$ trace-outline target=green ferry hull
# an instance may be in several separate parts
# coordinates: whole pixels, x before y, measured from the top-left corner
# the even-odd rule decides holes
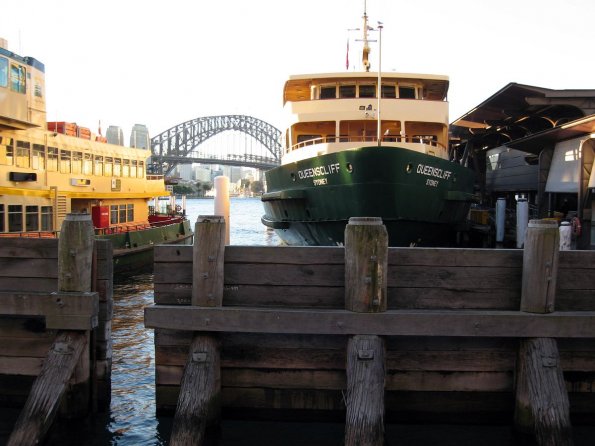
[[[152,271],[154,256],[154,246],[162,244],[191,244],[193,239],[193,234],[188,219],[181,222],[139,230],[99,236],[97,238],[110,240],[113,246],[114,272],[115,275],[121,275],[136,274],[140,272],[148,272]]]
[[[401,148],[373,146],[324,155],[281,166],[266,172],[267,192],[262,198],[265,214],[262,218],[263,224],[276,230],[281,239],[291,245],[343,245],[345,227],[350,217],[380,217],[388,232],[390,246],[445,246],[453,244],[456,232],[465,221],[473,198],[474,174],[470,169],[442,159]]]

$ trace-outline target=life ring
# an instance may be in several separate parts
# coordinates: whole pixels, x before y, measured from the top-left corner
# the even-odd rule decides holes
[[[580,219],[577,217],[573,217],[571,220],[572,235],[576,237],[580,236],[582,232],[582,227]]]

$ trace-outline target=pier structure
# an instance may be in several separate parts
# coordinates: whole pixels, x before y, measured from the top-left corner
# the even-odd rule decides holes
[[[98,410],[109,408],[111,388],[111,333],[113,278],[112,246],[108,240],[95,240],[91,218],[89,214],[68,214],[62,226],[60,239],[1,238],[0,247],[0,377],[0,406],[20,408],[20,414],[8,440],[7,445],[30,445],[42,443],[55,419],[82,419]]]
[[[154,253],[155,305],[145,308],[145,326],[155,329],[157,411],[176,413],[170,444],[202,444],[207,428],[223,416],[324,420],[341,418],[345,421],[345,444],[383,444],[384,422],[457,422],[464,416],[467,422],[510,423],[520,435],[530,435],[540,444],[572,444],[572,423],[588,422],[595,411],[592,383],[595,375],[594,251],[560,251],[556,222],[532,220],[529,224],[524,250],[417,248],[387,248],[381,223],[375,219],[354,219],[346,228],[346,247],[279,247],[225,246],[222,217],[200,216],[196,224],[195,246],[159,246]]]

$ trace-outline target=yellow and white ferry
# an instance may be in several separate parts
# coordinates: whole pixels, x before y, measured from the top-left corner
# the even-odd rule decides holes
[[[90,213],[98,237],[111,239],[113,244],[115,272],[134,271],[152,262],[152,252],[154,244],[171,243],[185,243],[191,239],[192,231],[182,209],[172,199],[161,213],[158,197],[170,196],[162,176],[147,174],[147,162],[151,150],[125,147],[107,143],[104,137],[92,134],[89,130],[67,122],[46,122],[45,78],[45,65],[32,57],[23,57],[8,50],[5,39],[0,39],[0,237],[57,237],[63,220],[68,213]]]

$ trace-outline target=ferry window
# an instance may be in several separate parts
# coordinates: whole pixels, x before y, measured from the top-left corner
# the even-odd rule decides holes
[[[134,221],[134,205],[132,204],[127,204],[127,221],[131,222]]]
[[[41,206],[41,230],[44,231],[52,231],[53,229],[53,210],[52,206]]]
[[[45,170],[45,146],[38,144],[33,144],[32,157],[32,168],[39,170]]]
[[[359,97],[362,98],[372,98],[376,97],[376,86],[374,85],[360,85],[359,88]]]
[[[126,159],[123,159],[123,166],[122,175],[125,177],[129,177],[130,175],[130,160]]]
[[[415,99],[416,97],[416,91],[415,87],[409,86],[399,86],[399,98],[406,99]]]
[[[0,204],[0,232],[5,232],[5,213],[4,204]]]
[[[60,150],[60,173],[70,173],[71,171],[71,152],[66,150]]]
[[[8,232],[23,232],[23,211],[21,205],[8,205]]]
[[[39,231],[39,225],[38,206],[26,206],[25,222],[26,226],[26,231]]]
[[[114,158],[113,175],[114,176],[118,177],[122,176],[121,164],[122,160],[119,158]]]
[[[332,85],[334,86],[322,86],[320,89],[320,99],[335,99],[336,97],[336,86]]]
[[[24,66],[17,65],[15,64],[11,64],[10,69],[10,87],[12,91],[25,94],[26,90],[26,71]]]
[[[110,224],[114,224],[112,225],[118,224],[118,206],[116,205],[111,205],[110,208]]]
[[[382,98],[396,98],[396,89],[395,85],[382,85],[381,90],[381,94]]]
[[[83,168],[82,173],[86,175],[92,175],[93,171],[93,168],[92,155],[88,153],[84,153],[83,156]]]
[[[7,87],[8,85],[8,59],[4,58],[5,57],[0,57],[0,86],[3,87]]]
[[[355,98],[356,96],[356,89],[355,85],[343,85],[339,86],[339,97],[342,98]]]
[[[16,166],[21,167],[29,168],[31,164],[30,153],[30,143],[22,141],[17,141],[16,156]]]
[[[14,154],[13,150],[13,139],[6,137],[0,137],[0,163],[7,165],[13,165]]]
[[[133,178],[137,176],[138,163],[137,160],[131,160],[131,166],[130,173],[130,177],[134,177]]]
[[[308,141],[312,141],[310,144],[314,144],[313,143],[313,140],[320,139],[321,137],[321,135],[316,135],[312,134],[314,135],[298,135],[297,138],[297,143],[303,143]]]
[[[98,176],[102,176],[103,174],[103,156],[101,156],[95,155],[94,160],[94,174]]]
[[[139,161],[137,173],[137,177],[140,178],[144,178],[144,161]]]
[[[120,223],[124,223],[126,222],[127,212],[126,206],[125,204],[121,204],[120,206],[119,204],[119,221]]]
[[[105,159],[104,170],[104,175],[107,176],[112,176],[113,170],[113,158],[109,157],[106,157]]]
[[[72,173],[78,174],[82,172],[82,152],[78,152],[74,151],[76,152],[72,152]]]
[[[48,171],[58,171],[58,149],[54,147],[48,147],[48,160],[47,167]]]

